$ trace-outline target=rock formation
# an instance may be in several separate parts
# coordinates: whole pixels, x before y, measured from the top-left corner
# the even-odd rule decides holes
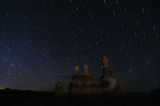
[[[106,56],[103,56],[102,62],[103,64],[103,74],[101,78],[102,84],[102,91],[105,93],[112,93],[119,94],[120,92],[120,85],[119,85],[117,77],[114,75],[112,73],[109,60]]]
[[[55,88],[55,94],[62,94],[63,92],[63,87],[61,82],[57,82]]]
[[[120,86],[119,85],[118,80],[112,73],[109,61],[109,59],[105,56],[104,55],[102,60],[103,66],[103,74],[101,78],[93,78],[93,74],[88,71],[88,64],[85,64],[84,66],[84,70],[85,70],[83,74],[80,74],[79,70],[79,66],[77,64],[75,67],[76,74],[72,77],[72,81],[69,87],[69,92],[72,94],[97,94],[108,93],[112,93],[119,94],[120,90]]]
[[[92,73],[89,73],[88,68],[88,64],[85,64],[84,67],[84,74],[80,74],[78,68],[80,66],[76,66],[75,69],[76,69],[76,73],[72,78],[72,83],[70,85],[70,89],[69,89],[72,94],[93,94],[99,92],[100,92],[100,84],[99,79],[93,78],[92,75],[93,77]]]

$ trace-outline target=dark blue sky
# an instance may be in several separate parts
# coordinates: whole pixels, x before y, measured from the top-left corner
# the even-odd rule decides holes
[[[79,64],[82,72],[83,64],[88,63],[90,72],[93,72],[96,77],[100,77],[102,73],[101,62],[102,55],[106,55],[110,59],[113,72],[118,78],[122,89],[125,91],[148,91],[156,88],[160,88],[160,32],[160,16],[159,1],[157,0],[95,0],[39,0],[1,0],[0,3],[0,86],[21,89],[44,90],[54,90],[54,86],[57,81],[63,82],[63,84],[68,85],[74,72],[74,65]]]

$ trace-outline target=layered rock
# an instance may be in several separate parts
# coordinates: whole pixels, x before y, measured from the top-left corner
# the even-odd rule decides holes
[[[84,70],[84,74],[80,74],[79,71],[80,70],[76,70],[76,75],[72,77],[72,83],[70,85],[70,92],[73,94],[93,94],[99,92],[100,92],[100,79],[93,78],[92,75],[93,77],[92,73],[89,73],[88,70],[88,64],[85,64],[84,66],[85,72]],[[79,69],[80,68],[76,68],[79,66],[76,66],[75,69]]]
[[[119,94],[120,92],[120,87],[117,77],[114,75],[112,73],[109,60],[106,56],[103,56],[103,60],[102,58],[103,62],[102,60],[103,66],[103,74],[101,78],[102,84],[102,91],[105,93],[112,93]]]
[[[77,64],[75,67],[76,74],[72,77],[72,82],[70,84],[69,88],[69,92],[73,94],[99,94],[106,93],[119,94],[120,92],[120,88],[117,77],[114,75],[112,73],[109,60],[106,56],[103,56],[102,62],[103,64],[103,73],[101,77],[99,78],[93,78],[93,74],[88,71],[88,64],[85,64],[84,67],[84,73],[82,74],[80,74],[79,67]]]

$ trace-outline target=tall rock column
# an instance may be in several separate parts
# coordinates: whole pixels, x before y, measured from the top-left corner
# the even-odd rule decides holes
[[[109,60],[106,56],[103,56],[102,62],[103,64],[103,71],[102,82],[102,86],[103,92],[108,93],[116,93],[117,94],[120,90],[120,88],[117,77],[114,75],[112,73]]]
[[[80,75],[79,66],[77,64],[75,67],[76,75]]]

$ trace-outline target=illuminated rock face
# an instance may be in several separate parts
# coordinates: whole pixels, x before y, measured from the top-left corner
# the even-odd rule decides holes
[[[75,68],[76,72],[77,73],[73,76],[72,81],[69,88],[70,93],[75,94],[93,94],[110,93],[117,93],[121,90],[118,89],[120,89],[117,78],[112,74],[111,69],[108,58],[107,59],[104,55],[102,62],[104,67],[103,68],[103,74],[101,78],[95,78],[91,77],[93,76],[91,72],[90,74],[88,70],[88,66],[86,63],[84,66],[84,74],[80,74],[79,70],[79,66],[76,66]]]
[[[94,94],[98,92],[100,92],[100,86],[101,84],[100,79],[93,78],[92,75],[93,77],[92,73],[89,73],[88,68],[88,64],[85,64],[84,67],[84,74],[80,74],[79,71],[80,70],[76,70],[76,74],[74,77],[73,75],[72,82],[70,85],[70,88],[69,89],[70,93],[75,94]],[[76,66],[75,69],[79,69],[80,68],[76,68],[79,66]]]
[[[118,81],[116,77],[112,75],[113,76],[105,76],[102,78],[102,82],[104,82],[102,85],[102,89],[104,93],[108,92],[109,93],[119,93],[120,89],[120,87]],[[106,83],[108,84],[105,84]]]
[[[74,94],[93,94],[97,93],[101,91],[100,88],[100,84],[101,86],[100,81],[99,79],[92,78],[91,76],[79,75],[80,76],[75,76],[72,78],[72,82],[70,86],[71,88],[71,93]]]
[[[108,84],[109,82],[108,86],[104,86],[105,89],[103,90],[107,92],[107,91],[110,92],[114,91],[113,90],[116,86],[116,79],[112,77],[109,77],[105,79],[108,81]]]
[[[102,84],[102,91],[105,93],[113,93],[117,94],[120,93],[120,85],[119,85],[117,77],[114,75],[112,73],[110,65],[109,60],[105,55],[102,60],[104,61],[102,61],[104,66],[103,69],[103,74],[101,78],[103,83]]]

